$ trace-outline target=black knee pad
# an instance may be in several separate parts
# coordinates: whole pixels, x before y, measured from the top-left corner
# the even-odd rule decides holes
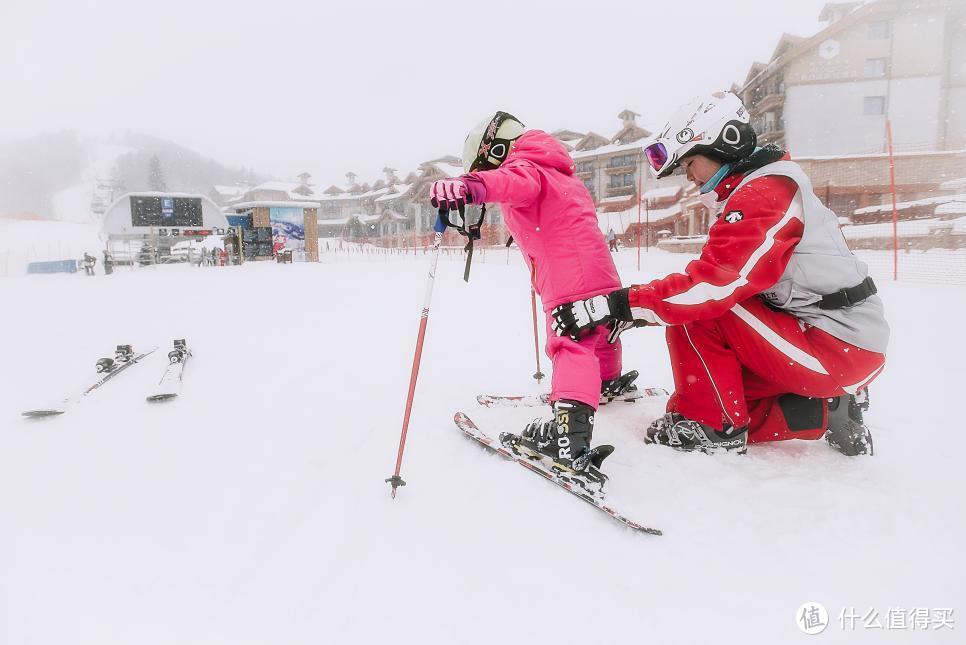
[[[778,397],[778,403],[789,431],[797,432],[817,430],[825,427],[825,399],[821,398],[806,397],[794,394],[786,394]]]

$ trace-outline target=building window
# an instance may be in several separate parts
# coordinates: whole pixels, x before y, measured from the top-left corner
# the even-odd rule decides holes
[[[864,98],[864,109],[863,111],[864,115],[884,115],[885,111],[885,96],[872,96]]]
[[[635,173],[627,173],[623,174],[617,174],[611,175],[608,187],[611,188],[619,188],[633,186],[636,184],[635,177]]]
[[[865,60],[864,76],[873,78],[886,76],[887,58],[871,58]]]
[[[590,172],[594,170],[594,161],[581,161],[576,164],[576,172],[581,173],[586,172]]]
[[[890,22],[883,20],[877,20],[868,22],[868,39],[873,40],[878,40],[890,38]]]

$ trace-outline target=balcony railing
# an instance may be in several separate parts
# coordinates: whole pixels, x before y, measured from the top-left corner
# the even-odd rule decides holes
[[[635,171],[637,168],[636,164],[630,164],[632,165],[609,166],[609,165],[604,169],[606,174],[610,175],[619,174],[624,174],[630,171]]]
[[[784,102],[784,93],[770,93],[764,97],[754,105],[752,109],[755,114],[758,114],[773,110],[782,106]]]
[[[608,185],[606,188],[606,193],[608,197],[630,195],[636,192],[636,186],[623,186],[617,187]]]

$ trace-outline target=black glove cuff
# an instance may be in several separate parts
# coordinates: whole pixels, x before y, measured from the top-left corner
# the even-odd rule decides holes
[[[633,317],[629,303],[629,288],[624,288],[610,293],[607,297],[611,316],[622,321],[632,321]]]

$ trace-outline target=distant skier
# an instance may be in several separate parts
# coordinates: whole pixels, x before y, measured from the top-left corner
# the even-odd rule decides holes
[[[541,295],[549,332],[550,310],[564,302],[608,293],[620,286],[620,280],[599,227],[591,195],[574,173],[574,163],[560,142],[541,130],[525,130],[523,123],[504,111],[484,120],[468,134],[464,146],[463,163],[467,174],[451,179],[437,180],[431,187],[431,203],[440,210],[441,221],[476,239],[483,221],[466,222],[465,204],[499,203],[507,227],[520,248],[531,273],[534,289]],[[591,449],[594,415],[603,389],[612,394],[632,390],[633,375],[621,379],[621,345],[605,328],[596,329],[576,343],[548,332],[546,351],[553,363],[551,399],[554,418],[531,422],[520,436],[520,444],[532,451],[547,456],[560,465],[580,471],[591,465],[598,466],[612,448]],[[494,302],[493,307],[506,307],[505,302]]]
[[[86,275],[91,276],[95,275],[94,271],[94,267],[96,263],[96,258],[84,251],[83,263]]]
[[[609,228],[606,237],[609,249],[612,252],[617,252],[618,250],[616,233],[614,232],[613,228]]]
[[[689,104],[674,115],[644,154],[657,177],[665,177],[679,167],[700,190],[700,198],[717,216],[699,258],[689,264],[684,271],[644,284],[558,306],[554,311],[556,333],[577,338],[606,322],[621,327],[664,324],[676,389],[665,414],[646,429],[646,440],[688,451],[745,450],[746,442],[825,438],[845,455],[872,454],[871,436],[864,422],[859,397],[883,368],[889,333],[881,302],[864,263],[852,255],[839,228],[836,215],[820,202],[803,170],[774,144],[759,148],[745,108],[735,94],[718,92]]]
[[[103,252],[103,263],[104,271],[105,275],[111,275],[113,271],[114,262],[112,257],[108,250],[105,249]]]

